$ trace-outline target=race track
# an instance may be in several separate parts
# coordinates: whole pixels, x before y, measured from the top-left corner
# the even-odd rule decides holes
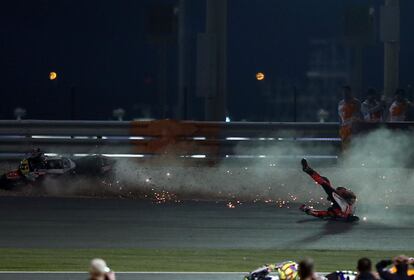
[[[367,215],[367,220],[356,224],[318,220],[304,215],[294,207],[287,209],[265,204],[246,204],[229,210],[224,202],[186,202],[179,204],[168,204],[156,205],[148,201],[113,199],[67,198],[34,198],[0,197],[0,247],[7,248],[188,248],[268,248],[334,249],[413,250],[412,234],[414,227],[412,221],[414,211],[413,207],[395,207],[388,210],[391,215],[379,214],[378,209],[360,207],[360,215]]]

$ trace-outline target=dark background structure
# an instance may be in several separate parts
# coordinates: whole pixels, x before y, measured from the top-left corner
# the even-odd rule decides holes
[[[206,29],[206,0],[185,1],[185,16],[179,19],[182,1],[166,0],[124,0],[120,1],[100,0],[81,1],[65,0],[58,1],[42,0],[28,1],[19,0],[2,2],[0,9],[0,119],[14,119],[14,108],[21,107],[27,111],[26,118],[37,119],[92,119],[103,120],[114,119],[113,109],[121,108],[126,112],[122,119],[153,118],[180,118],[200,120],[206,119],[203,97],[199,93],[198,85],[199,37]],[[270,1],[228,0],[227,15],[227,90],[226,115],[233,120],[266,121],[317,121],[317,110],[324,109],[329,113],[328,120],[337,121],[336,106],[339,96],[339,86],[346,83],[354,87],[357,96],[362,97],[368,87],[383,88],[384,47],[379,35],[379,10],[384,1],[364,0],[310,0]],[[400,85],[409,89],[414,82],[412,67],[414,60],[414,39],[412,35],[414,0],[401,0]],[[179,42],[185,45],[185,65],[183,69],[185,75],[185,99],[180,106],[179,58]],[[257,72],[263,72],[266,78],[259,82],[255,76]],[[49,80],[50,71],[57,72],[57,80]],[[363,40],[360,49],[349,41]],[[356,39],[360,30],[363,38]]]

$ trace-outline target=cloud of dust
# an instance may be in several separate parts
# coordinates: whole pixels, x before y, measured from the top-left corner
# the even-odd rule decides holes
[[[187,198],[201,198],[234,201],[263,201],[280,206],[288,206],[294,203],[306,203],[322,208],[328,206],[325,200],[326,196],[321,188],[317,187],[307,175],[301,171],[300,162],[301,157],[308,155],[309,147],[298,141],[280,141],[273,146],[265,145],[252,148],[247,147],[242,143],[236,149],[236,154],[251,155],[265,155],[265,157],[246,160],[244,164],[235,164],[223,162],[215,167],[189,167],[184,165],[182,161],[171,161],[160,166],[142,165],[132,160],[126,160],[118,161],[116,168],[117,179],[123,181],[129,190],[139,189],[150,192],[171,192]],[[330,179],[334,186],[344,186],[353,190],[358,196],[359,215],[366,215],[370,213],[378,219],[394,219],[393,209],[399,205],[411,205],[414,198],[412,188],[414,184],[414,175],[410,166],[412,155],[413,140],[411,135],[406,133],[381,129],[355,138],[350,147],[339,159],[337,164],[321,169],[310,156],[308,162],[320,173]],[[311,145],[312,154],[327,155],[327,149],[333,149],[323,145],[319,146]]]
[[[164,202],[177,199],[202,199],[229,202],[265,202],[278,207],[298,207],[293,203],[303,203],[312,205],[316,208],[325,208],[330,205],[326,201],[326,194],[301,170],[300,161],[301,157],[307,157],[310,165],[322,175],[328,177],[334,186],[344,186],[353,190],[358,196],[357,213],[361,216],[366,216],[373,220],[400,223],[409,222],[411,218],[403,216],[404,206],[413,204],[414,198],[413,147],[414,141],[412,133],[380,129],[354,138],[348,150],[340,156],[336,164],[321,166],[316,159],[308,156],[333,154],[334,147],[330,147],[325,144],[319,146],[310,141],[264,141],[254,148],[246,141],[241,141],[235,149],[235,155],[254,155],[258,157],[233,161],[225,159],[219,164],[212,166],[188,164],[185,160],[164,160],[160,163],[142,163],[133,159],[121,159],[116,161],[114,178],[109,183],[99,179],[78,178],[65,183],[52,179],[46,181],[44,190],[47,194],[57,196],[74,196],[85,195],[133,197],[137,193],[150,195]]]
[[[412,189],[414,185],[413,162],[413,148],[414,142],[413,135],[409,133],[400,131],[393,131],[385,129],[380,129],[354,139],[350,148],[344,155],[337,168],[330,176],[335,179],[337,185],[350,186],[357,194],[360,207],[359,215],[366,215],[371,221],[384,222],[388,224],[403,224],[413,219],[403,212],[405,207],[413,204],[414,196]]]
[[[319,188],[315,188],[311,180],[300,170],[300,160],[306,153],[302,146],[292,140],[278,142],[278,144],[269,146],[269,144],[252,148],[242,143],[235,148],[235,154],[242,155],[255,155],[255,158],[243,159],[236,164],[230,160],[225,160],[219,164],[212,167],[201,166],[197,167],[184,165],[184,161],[170,161],[160,166],[155,164],[151,166],[146,164],[141,165],[131,160],[117,161],[117,178],[132,188],[138,188],[156,192],[165,191],[176,193],[183,197],[238,201],[263,201],[280,206],[287,206],[292,203],[300,201],[305,201],[317,204],[324,202],[326,196],[321,194]],[[325,145],[318,147],[312,144],[312,151],[319,150],[323,154],[327,154],[327,149],[331,149]]]

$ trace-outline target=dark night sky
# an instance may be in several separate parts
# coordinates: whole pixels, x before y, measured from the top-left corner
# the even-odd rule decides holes
[[[85,119],[110,119],[113,108],[122,107],[127,110],[127,117],[138,116],[140,104],[148,104],[157,112],[157,47],[148,41],[148,31],[147,16],[149,7],[158,3],[175,3],[175,1],[147,0],[90,0],[86,1],[74,0],[15,0],[2,3],[0,9],[0,62],[1,92],[0,119],[13,118],[13,108],[21,106],[28,110],[28,118],[68,119],[70,115],[70,89],[75,88],[76,118]],[[242,118],[245,109],[255,97],[256,84],[254,73],[260,69],[272,75],[299,81],[304,81],[309,59],[309,40],[313,38],[331,38],[340,37],[343,29],[342,16],[347,3],[379,3],[383,1],[353,0],[288,0],[229,0],[229,37],[228,41],[229,77],[229,108]],[[401,34],[401,86],[414,83],[411,66],[414,61],[414,39],[412,35],[414,0],[401,0],[402,29]],[[364,85],[382,86],[382,44],[377,44],[365,51]],[[188,21],[190,38],[194,38],[196,33],[204,31],[204,0],[190,0]],[[169,103],[174,104],[177,87],[176,57],[177,47],[171,43],[169,49],[168,85]],[[57,83],[48,80],[48,71],[56,71],[59,75]],[[194,107],[200,106],[196,101]],[[261,108],[250,108],[254,111]]]

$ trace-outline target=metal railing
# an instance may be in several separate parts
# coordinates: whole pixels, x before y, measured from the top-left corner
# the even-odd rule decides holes
[[[30,151],[34,148],[40,148],[43,152],[58,154],[66,154],[78,156],[89,154],[101,154],[117,157],[153,158],[166,157],[175,157],[185,159],[206,159],[211,161],[237,159],[244,160],[280,157],[299,157],[304,156],[325,159],[336,159],[340,153],[341,142],[338,133],[339,123],[295,123],[209,122],[164,120],[123,122],[115,121],[51,121],[23,120],[21,121],[0,121],[0,158],[17,158]],[[355,132],[368,131],[384,126],[385,128],[410,130],[414,129],[414,122],[377,124],[363,123],[355,125]]]
[[[0,121],[0,154],[4,157],[26,153],[36,147],[48,153],[80,155],[89,154],[102,154],[118,156],[140,157],[169,156],[185,158],[209,159],[228,158],[271,157],[276,155],[269,154],[274,147],[280,147],[277,156],[284,156],[282,151],[288,152],[299,147],[309,155],[322,156],[335,156],[340,143],[337,123],[292,123],[206,122],[187,121],[181,122],[170,120],[122,122],[114,121],[48,121],[25,120],[21,121]],[[325,154],[321,154],[321,147],[330,147]]]

